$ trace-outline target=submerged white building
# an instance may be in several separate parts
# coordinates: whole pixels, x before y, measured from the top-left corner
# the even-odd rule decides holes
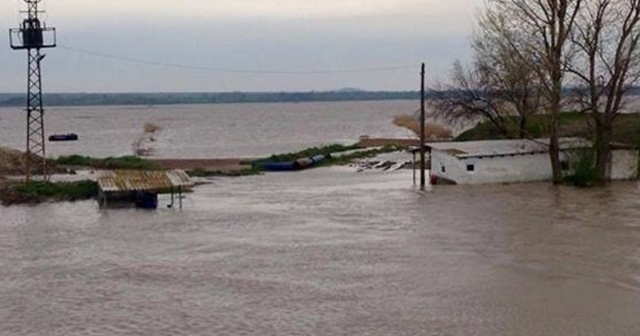
[[[472,184],[547,181],[552,179],[552,170],[549,157],[548,139],[495,140],[483,141],[430,143],[425,145],[430,153],[432,183]],[[608,173],[611,178],[617,180],[636,179],[638,174],[638,150],[629,146],[614,146],[611,161],[608,168]],[[590,148],[592,143],[582,138],[561,138],[560,142],[562,167],[566,174],[571,173],[573,163],[578,160],[580,150]]]

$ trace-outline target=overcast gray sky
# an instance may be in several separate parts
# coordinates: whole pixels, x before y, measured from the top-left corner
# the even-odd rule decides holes
[[[292,91],[326,90],[353,87],[371,90],[412,90],[417,88],[420,61],[427,62],[430,82],[446,77],[454,59],[467,60],[470,53],[469,42],[480,0],[125,0],[43,0],[40,5],[46,12],[42,19],[58,30],[58,48],[44,51],[48,56],[43,62],[44,88],[46,92],[139,92],[172,91]],[[26,52],[12,51],[7,40],[0,49],[0,92],[23,92],[26,86]],[[0,0],[0,21],[4,30],[18,26],[22,18],[18,11],[26,7],[22,0]],[[321,73],[330,70],[379,69],[398,66],[396,70]]]

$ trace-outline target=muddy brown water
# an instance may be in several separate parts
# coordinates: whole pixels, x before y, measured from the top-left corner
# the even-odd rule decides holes
[[[329,168],[298,173],[217,179],[186,197],[184,211],[164,208],[154,212],[135,210],[99,210],[94,202],[47,204],[34,207],[0,208],[0,335],[488,335],[639,335],[640,331],[640,191],[638,183],[618,183],[604,189],[584,190],[540,184],[521,184],[468,187],[438,186],[421,195],[411,186],[411,171],[358,173],[346,168]]]
[[[250,158],[297,151],[310,147],[337,143],[354,144],[361,136],[401,138],[413,136],[411,132],[392,124],[394,115],[412,114],[419,106],[418,101],[375,101],[371,102],[330,102],[308,103],[171,105],[147,106],[114,106],[50,107],[46,113],[46,135],[72,132],[80,136],[78,141],[45,143],[48,157],[77,154],[98,157],[133,155],[134,145],[145,133],[145,125],[152,123],[162,129],[153,134],[153,141],[144,141],[143,147],[152,151],[153,157],[162,158]],[[25,148],[25,115],[21,108],[0,108],[0,145],[21,150]]]

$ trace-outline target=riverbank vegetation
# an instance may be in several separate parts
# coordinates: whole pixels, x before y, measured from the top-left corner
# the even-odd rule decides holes
[[[202,178],[211,177],[237,177],[257,175],[264,173],[262,172],[264,171],[250,167],[248,168],[237,169],[231,170],[209,169],[198,168],[187,170],[187,174],[191,177],[204,177]]]
[[[427,122],[424,127],[425,139],[430,140],[442,140],[449,139],[453,138],[453,134],[452,130],[445,127],[439,124],[431,122]],[[414,133],[418,138],[421,136],[421,127],[420,120],[411,115],[399,115],[394,117],[393,121],[394,125],[407,129]]]
[[[91,199],[97,196],[98,192],[98,187],[97,183],[92,181],[64,182],[57,183],[33,181],[27,184],[21,183],[10,183],[5,186],[0,193],[0,201],[3,205],[24,204],[36,204],[48,201],[74,201]]]
[[[400,149],[398,146],[390,145],[386,145],[381,147],[369,148],[360,147],[358,144],[350,145],[333,144],[321,147],[314,147],[292,153],[273,155],[269,157],[253,161],[253,165],[259,167],[260,163],[269,162],[282,162],[293,161],[297,159],[311,157],[318,155],[325,155],[326,159],[318,166],[324,166],[346,164],[357,159],[372,157],[384,153],[396,151]]]
[[[89,167],[99,169],[121,169],[144,170],[156,170],[162,168],[154,162],[135,156],[110,157],[106,158],[95,158],[87,156],[72,155],[70,156],[62,156],[56,159],[56,163],[60,165],[79,167]]]
[[[550,134],[549,129],[550,117],[547,115],[533,115],[529,119],[525,127],[521,129],[516,126],[515,119],[518,117],[505,117],[507,121],[506,125],[512,125],[511,127],[503,128],[496,127],[494,123],[487,121],[481,122],[474,127],[462,133],[456,137],[456,141],[467,141],[497,139],[509,139],[522,132],[529,138],[547,138]],[[582,137],[589,140],[593,140],[593,135],[592,126],[582,112],[565,112],[558,115],[558,133],[560,137]],[[617,117],[613,125],[613,136],[612,141],[640,147],[640,114],[635,113],[631,114],[623,114]],[[509,118],[513,122],[508,122]]]
[[[333,154],[350,151],[361,149],[358,145],[349,145],[334,144],[318,147],[313,147],[302,150],[295,152],[288,153],[282,154],[275,154],[268,157],[262,158],[252,161],[252,164],[259,167],[261,163],[268,162],[284,162],[293,161],[300,158],[313,157],[313,156],[322,155],[330,156]]]

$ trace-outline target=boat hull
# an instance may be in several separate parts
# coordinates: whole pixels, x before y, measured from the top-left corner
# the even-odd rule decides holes
[[[48,140],[51,141],[77,141],[78,139],[78,135],[74,133],[69,133],[67,134],[56,134],[49,136]]]

